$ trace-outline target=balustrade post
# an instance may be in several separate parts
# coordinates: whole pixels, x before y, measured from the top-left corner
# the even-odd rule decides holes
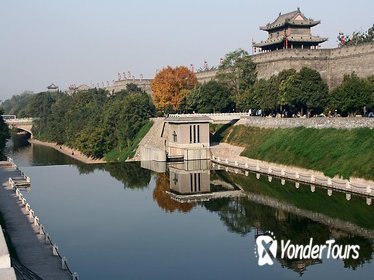
[[[41,223],[39,226],[39,234],[42,235],[44,234],[44,227]]]
[[[313,174],[311,176],[310,182],[311,180],[311,183],[314,183],[315,182],[315,178]]]
[[[371,205],[372,203],[372,199],[370,198],[366,198],[366,201],[367,205]]]
[[[332,186],[333,184],[332,183],[332,179],[330,178],[328,178],[327,181],[328,186]]]
[[[62,266],[61,265],[62,270],[67,270],[67,258],[65,257],[64,256],[61,260],[61,264]]]
[[[58,246],[55,244],[54,243],[52,249],[52,253],[54,256],[58,256]]]
[[[371,187],[369,186],[367,186],[366,191],[369,195],[371,192]]]
[[[34,225],[37,226],[39,222],[39,219],[36,215],[34,218]]]
[[[350,181],[347,180],[346,183],[346,187],[347,189],[351,189]]]
[[[327,194],[329,195],[327,196],[332,196],[332,189],[329,188]]]

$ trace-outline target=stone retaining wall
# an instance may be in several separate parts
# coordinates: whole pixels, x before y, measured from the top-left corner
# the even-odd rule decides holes
[[[264,128],[289,128],[302,127],[322,129],[323,128],[351,129],[356,128],[374,128],[374,118],[353,117],[341,118],[342,117],[334,118],[321,117],[307,118],[279,118],[257,117],[242,117],[240,121],[236,124],[238,125],[240,124],[248,126],[252,126]]]

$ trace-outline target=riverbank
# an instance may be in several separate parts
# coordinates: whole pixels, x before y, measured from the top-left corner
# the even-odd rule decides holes
[[[273,170],[285,170],[286,173],[296,173],[301,175],[306,174],[312,175],[315,178],[323,178],[326,182],[328,178],[323,172],[313,169],[309,169],[291,165],[286,165],[273,162],[255,159],[242,156],[242,152],[246,149],[243,147],[236,146],[229,144],[225,143],[221,143],[211,147],[211,154],[214,159],[213,161],[219,163],[219,161],[225,165],[226,160],[232,163],[239,163],[250,166],[266,166],[264,174],[269,170],[269,166]],[[369,186],[374,186],[374,181],[365,179],[365,178],[352,177],[348,180],[352,186],[358,186],[362,189],[364,194],[366,194],[367,188]],[[340,176],[331,177],[333,181],[336,181],[343,186],[346,187],[345,183]]]
[[[327,128],[321,129],[300,127],[290,128],[268,128],[240,125],[236,125],[229,127],[215,127],[215,132],[213,138],[217,142],[226,143],[244,148],[239,155],[247,158],[289,166],[296,166],[300,168],[319,171],[332,178],[336,176],[348,179],[353,177],[374,180],[374,148],[374,130],[369,128],[341,129]]]
[[[95,159],[88,157],[80,152],[80,151],[71,148],[64,145],[59,145],[56,143],[54,143],[42,141],[35,139],[28,139],[29,143],[32,144],[41,145],[53,148],[60,152],[73,158],[86,164],[92,164],[105,163],[107,162],[103,159]]]

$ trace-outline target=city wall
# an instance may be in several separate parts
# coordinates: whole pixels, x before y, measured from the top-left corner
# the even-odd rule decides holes
[[[344,75],[354,72],[360,77],[367,77],[374,74],[374,43],[361,44],[363,45],[345,47],[332,49],[286,49],[253,55],[252,58],[257,65],[258,78],[269,79],[272,75],[276,75],[283,70],[292,69],[300,70],[303,67],[309,67],[318,71],[331,89],[337,86],[343,81]],[[199,82],[206,82],[215,78],[216,71],[208,71],[196,73]]]
[[[263,78],[267,79],[283,70],[292,68],[298,70],[305,66],[317,70],[328,84],[330,88],[334,88],[342,82],[344,75],[354,72],[360,77],[367,77],[374,74],[374,43],[331,49],[318,49],[314,50],[308,49],[285,49],[274,52],[259,54],[252,56],[253,61],[257,64],[258,78]]]

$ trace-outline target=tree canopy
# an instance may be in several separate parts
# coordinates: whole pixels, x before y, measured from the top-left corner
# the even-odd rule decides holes
[[[365,43],[374,42],[374,23],[373,26],[366,31],[357,31],[353,32],[351,36],[346,36],[345,40],[344,45],[348,46],[352,45],[356,45]],[[338,40],[341,46],[341,40],[339,35]]]
[[[72,95],[68,95],[63,93],[53,94],[55,93],[44,92],[27,96],[27,102],[22,102],[25,108],[21,113],[28,117],[38,117],[33,126],[33,135],[38,139],[67,145],[71,147],[79,150],[86,155],[96,158],[101,158],[115,149],[120,153],[130,147],[138,132],[148,121],[149,117],[153,115],[154,111],[154,107],[150,96],[146,93],[138,88],[130,85],[127,90],[121,91],[112,96],[108,96],[107,92],[101,89],[92,89],[78,92]],[[17,113],[11,106],[10,112]],[[20,108],[16,101],[15,108]],[[15,97],[22,100],[26,97],[19,98]]]
[[[202,113],[227,112],[231,112],[234,107],[234,104],[232,100],[231,94],[228,88],[222,84],[221,84],[216,81],[211,81],[197,86],[192,90],[188,94],[186,103],[189,109],[195,111]]]
[[[169,66],[157,73],[151,84],[151,88],[153,92],[153,96],[156,107],[159,110],[164,110],[170,107],[174,110],[178,108],[183,98],[180,93],[184,90],[192,89],[197,83],[196,75],[185,66],[180,66],[173,68]]]
[[[371,83],[371,79],[362,79],[358,77],[354,72],[353,74],[345,76],[343,81],[341,85],[334,89],[331,94],[331,101],[329,105],[331,111],[336,109],[339,114],[345,115],[364,114],[366,110],[373,109],[374,107],[374,83]]]
[[[4,149],[6,144],[8,138],[9,139],[10,138],[10,134],[9,129],[4,120],[1,116],[0,118],[0,156],[3,156]],[[4,114],[3,113],[2,109],[1,111],[0,109],[0,115]]]
[[[238,109],[245,109],[245,100],[248,93],[252,88],[256,81],[257,77],[256,66],[249,55],[248,52],[242,49],[238,49],[238,50],[228,53],[222,61],[218,68],[218,71],[216,76],[218,81],[223,84],[232,92],[234,100]]]

